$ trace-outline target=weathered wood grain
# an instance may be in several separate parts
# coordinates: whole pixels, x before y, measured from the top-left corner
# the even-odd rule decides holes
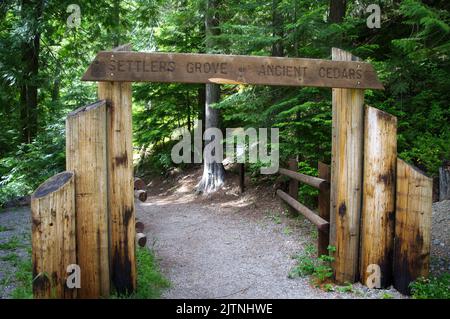
[[[107,182],[106,139],[106,101],[99,102],[80,108],[68,114],[66,121],[66,168],[75,172],[76,219],[77,225],[77,259],[81,270],[81,287],[78,293],[78,298],[109,298],[110,288],[108,240]]]
[[[288,192],[290,196],[296,200],[298,200],[298,196],[299,184],[298,180],[294,178],[290,178],[289,182],[289,186]],[[293,172],[297,173],[298,167],[298,163],[297,159],[294,158],[288,161],[288,172]],[[293,216],[297,215],[298,214],[296,210],[292,207],[289,206],[290,212]]]
[[[398,159],[397,164],[396,212],[394,250],[394,263],[393,267],[394,283],[394,288],[405,294],[410,294],[409,284],[420,276],[427,277],[429,272],[431,236],[432,198],[432,179],[426,176],[414,167]]]
[[[77,263],[76,255],[75,194],[73,172],[66,171],[52,177],[38,187],[31,199],[32,229],[32,260],[33,268],[32,273],[34,279],[32,285],[34,298],[54,298],[69,299],[76,298],[77,288],[67,288],[66,281],[68,276],[67,269],[69,265]]]
[[[374,264],[380,266],[381,281],[380,279],[381,288],[386,288],[392,284],[392,261],[394,241],[395,213],[395,194],[397,147],[397,117],[372,107],[366,107],[365,116],[364,149],[363,198],[361,221],[361,236],[360,269],[361,282],[365,285],[372,271],[368,271],[369,265]]]
[[[308,185],[317,189],[328,189],[330,186],[329,182],[324,179],[313,176],[307,175],[290,170],[282,168],[280,168],[279,171],[280,174],[290,177],[290,178]]]
[[[333,266],[335,280],[339,283],[354,282],[358,279],[358,264],[359,236],[362,194],[363,151],[364,97],[364,90],[358,89],[347,89],[333,88],[332,93],[332,147],[330,213],[330,244],[336,248],[334,255],[335,259]],[[350,53],[333,47],[332,54],[333,60],[343,60],[347,61],[358,60]]]
[[[103,51],[98,53],[81,80],[88,81],[161,82],[237,84],[281,85],[286,86],[308,86],[338,88],[362,88],[383,89],[372,66],[368,63],[357,61],[335,61],[315,59],[250,56],[216,55],[208,54],[157,53]]]
[[[279,189],[278,189],[276,193],[282,199],[288,204],[295,209],[300,213],[307,219],[315,225],[317,226],[320,231],[328,232],[329,227],[329,223],[316,214],[316,213],[293,198],[283,191]]]
[[[119,82],[98,82],[98,97],[107,101],[107,135],[108,191],[109,230],[110,246],[110,276],[113,284],[119,294],[129,293],[135,290],[136,282],[135,237],[134,181],[133,176],[132,120],[131,105],[131,83]]]
[[[318,177],[328,182],[328,187],[322,187],[319,192],[318,201],[318,208],[319,216],[329,223],[330,219],[330,192],[329,183],[331,176],[331,170],[330,165],[320,162],[318,162]],[[329,254],[328,250],[329,242],[329,233],[325,232],[319,231],[318,236],[318,257]]]

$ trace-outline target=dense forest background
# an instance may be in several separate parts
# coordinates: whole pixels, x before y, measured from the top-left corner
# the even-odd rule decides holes
[[[366,90],[366,103],[398,116],[398,155],[433,176],[438,175],[438,168],[450,155],[450,2],[446,0],[354,0],[227,0],[108,0],[104,1],[68,0],[2,0],[0,7],[0,205],[17,196],[30,194],[40,182],[65,168],[65,114],[96,99],[96,83],[81,82],[80,78],[97,52],[130,42],[136,51],[152,51],[238,54],[322,58],[330,59],[332,46],[345,49],[373,64],[386,89],[382,91]],[[314,173],[318,160],[329,162],[331,149],[331,89],[222,85],[220,101],[214,107],[220,110],[222,127],[278,127],[280,131],[280,155],[282,161],[297,155],[300,169],[309,174]],[[181,125],[192,129],[194,120],[204,118],[205,86],[180,84],[134,84],[133,92],[134,145],[140,160],[138,167],[139,172],[164,174],[174,166],[170,157],[172,131]],[[381,6],[381,29],[371,29],[366,26],[367,6],[373,2]],[[81,26],[69,28],[67,6],[77,3],[81,10]],[[215,17],[212,30],[205,29],[205,17],[208,13]],[[247,167],[250,173],[257,174],[258,163]]]

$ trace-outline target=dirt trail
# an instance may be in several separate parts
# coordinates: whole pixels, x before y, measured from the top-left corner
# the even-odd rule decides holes
[[[185,180],[168,192],[149,196],[147,203],[137,203],[137,217],[145,223],[149,246],[152,246],[160,262],[161,270],[172,283],[172,288],[165,292],[163,298],[362,298],[376,298],[387,292],[395,297],[401,297],[394,291],[370,291],[357,284],[356,293],[325,292],[310,285],[308,278],[288,279],[288,273],[296,263],[292,257],[302,251],[306,245],[314,243],[314,229],[310,223],[302,218],[294,219],[285,217],[283,209],[267,188],[263,191],[254,190],[242,198],[229,190],[226,195],[209,199],[198,197],[193,194],[193,184]]]

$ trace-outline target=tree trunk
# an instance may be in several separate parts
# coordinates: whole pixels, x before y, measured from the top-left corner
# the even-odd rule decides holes
[[[330,0],[330,9],[329,14],[328,21],[332,23],[340,23],[342,22],[345,15],[346,7],[346,0]]]
[[[29,40],[22,43],[22,66],[23,64],[22,74],[23,78],[20,93],[20,111],[22,140],[26,143],[30,143],[37,133],[38,123],[38,90],[37,79],[39,67],[40,37],[38,30],[38,26],[39,20],[42,16],[43,12],[43,3],[41,0],[27,1],[23,0],[21,6],[21,13],[22,23],[27,26],[25,31],[30,35]]]
[[[202,179],[197,186],[197,192],[204,193],[209,193],[217,191],[224,183],[225,177],[225,171],[222,163],[218,163],[210,159],[211,154],[205,151],[204,158],[204,167]],[[220,86],[216,84],[206,84],[205,122],[204,128],[206,129],[214,127],[216,128],[220,128],[220,110],[211,108],[212,104],[219,102],[220,98]],[[206,48],[210,53],[213,46],[213,40],[211,37],[220,33],[218,29],[219,24],[218,11],[219,1],[215,0],[208,0],[206,10],[205,28],[206,36]],[[212,140],[205,140],[205,148]]]
[[[277,38],[279,38],[273,43],[272,48],[272,56],[276,56],[281,57],[284,55],[284,50],[282,41],[283,35],[283,19],[282,14],[278,11],[278,6],[281,1],[279,0],[273,0],[272,3],[272,18],[273,36]]]
[[[450,199],[450,161],[444,161],[444,163],[439,169],[439,201],[447,200]]]

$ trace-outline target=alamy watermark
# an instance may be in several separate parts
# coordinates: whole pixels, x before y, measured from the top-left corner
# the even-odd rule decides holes
[[[370,4],[366,9],[366,13],[371,13],[368,17],[366,21],[366,23],[367,27],[371,29],[376,28],[381,28],[381,9],[379,5],[375,4]]]
[[[278,172],[279,164],[279,128],[270,128],[270,144],[268,135],[269,129],[265,128],[259,128],[258,130],[254,128],[227,128],[225,140],[221,130],[217,128],[208,128],[202,135],[202,121],[196,121],[193,134],[193,140],[190,132],[185,128],[179,128],[172,133],[172,139],[178,139],[181,135],[181,140],[172,148],[171,155],[172,160],[175,164],[186,163],[202,163],[203,161],[208,164],[214,162],[221,163],[225,160],[224,153],[226,156],[226,160],[231,163],[261,163],[260,173],[265,174],[273,174]],[[207,141],[202,153],[202,140]]]

